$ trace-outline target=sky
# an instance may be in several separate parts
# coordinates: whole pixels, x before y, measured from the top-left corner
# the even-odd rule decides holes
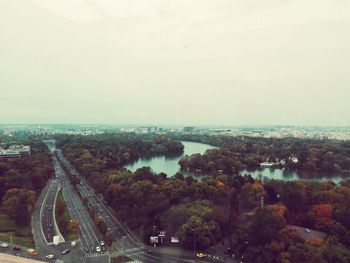
[[[0,0],[0,123],[66,123],[188,125],[301,125],[350,126],[350,0],[10,0]]]

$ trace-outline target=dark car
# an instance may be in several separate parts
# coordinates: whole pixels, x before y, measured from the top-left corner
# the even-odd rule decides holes
[[[14,246],[13,249],[15,251],[20,251],[21,249],[22,248],[18,246]]]

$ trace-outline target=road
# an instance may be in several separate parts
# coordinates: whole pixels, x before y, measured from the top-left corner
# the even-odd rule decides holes
[[[65,202],[66,200],[67,208],[71,218],[75,219],[79,219],[80,223],[78,234],[79,238],[79,245],[84,255],[83,261],[87,263],[110,263],[109,251],[102,251],[100,243],[102,238],[81,200],[68,178],[61,165],[59,161],[54,156],[55,162],[55,169],[57,173],[62,185],[62,191]],[[57,149],[53,148],[50,150],[54,151]],[[99,248],[101,251],[97,252]]]
[[[41,219],[40,218],[41,225],[46,242],[46,243],[50,244],[53,243],[53,237],[57,235],[62,236],[61,235],[58,230],[54,225],[55,202],[60,186],[59,182],[55,179],[51,180],[50,180],[48,189],[47,190],[45,197],[42,204],[40,213]],[[60,237],[61,241],[64,241],[62,237]]]
[[[81,196],[83,197],[87,197],[89,207],[95,207],[98,214],[105,222],[108,228],[108,230],[114,238],[114,242],[117,246],[120,252],[113,255],[124,254],[132,259],[147,263],[155,263],[164,262],[168,263],[187,262],[196,262],[200,260],[195,259],[193,253],[186,250],[156,247],[155,248],[147,246],[138,240],[129,229],[120,223],[117,219],[115,215],[107,205],[106,205],[101,196],[97,196],[86,180],[80,175],[64,156],[61,150],[57,149],[56,152],[57,157],[61,163],[65,166],[68,172],[79,179],[80,183],[77,187]],[[204,259],[199,261],[202,262],[225,262],[221,259]]]
[[[55,257],[66,261],[67,262],[82,262],[78,260],[81,256],[78,255],[82,253],[77,249],[72,249],[71,253],[67,255],[62,255],[63,250],[70,247],[70,242],[65,242],[61,243],[57,246],[52,244],[52,236],[58,234],[54,226],[55,223],[53,218],[54,206],[55,197],[57,193],[59,183],[58,183],[57,179],[52,179],[48,181],[46,186],[42,191],[37,201],[33,212],[32,219],[32,228],[33,238],[35,243],[35,247],[39,254],[36,258],[39,258],[46,261],[45,256],[50,254],[55,255]]]

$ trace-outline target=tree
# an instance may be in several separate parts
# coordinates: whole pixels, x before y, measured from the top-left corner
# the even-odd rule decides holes
[[[263,187],[261,183],[259,182],[256,182],[252,183],[247,183],[243,185],[241,193],[239,197],[240,199],[240,209],[246,210],[250,210],[260,205],[261,198],[265,197],[265,192]]]
[[[264,245],[272,241],[273,239],[278,237],[280,231],[285,225],[284,221],[280,214],[277,213],[275,209],[267,207],[265,208],[261,208],[257,210],[252,219],[248,224],[248,231],[250,235],[252,244],[260,245]]]
[[[23,196],[22,196],[19,201],[19,203],[17,208],[15,211],[15,221],[18,226],[24,227],[30,224],[30,215],[28,209],[28,205],[27,207],[26,201]]]
[[[78,219],[71,219],[68,224],[68,230],[72,233],[77,234],[78,232],[78,231],[80,224],[80,220]]]
[[[219,230],[218,226],[216,222],[212,220],[207,222],[201,218],[194,215],[189,218],[185,224],[181,226],[177,235],[180,239],[184,247],[189,248],[193,248],[194,242],[195,237],[196,248],[201,249],[206,248],[215,242],[219,234]]]
[[[323,250],[323,256],[327,262],[332,263],[332,262],[343,263],[348,263],[350,258],[350,250],[345,247],[339,242],[337,238],[333,237],[329,237],[326,242],[326,245]]]
[[[332,224],[333,220],[332,218],[333,216],[333,207],[329,204],[320,204],[318,205],[313,205],[311,208],[311,213],[313,216],[313,217],[315,224],[315,228],[322,230],[327,230],[327,227]]]
[[[3,176],[9,169],[9,165],[7,163],[1,162],[0,163],[0,176]]]

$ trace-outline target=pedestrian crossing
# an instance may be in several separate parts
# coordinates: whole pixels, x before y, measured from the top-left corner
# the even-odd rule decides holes
[[[85,254],[86,259],[87,258],[91,258],[105,256],[109,255],[109,254],[108,250],[107,252],[97,253],[91,253]]]

